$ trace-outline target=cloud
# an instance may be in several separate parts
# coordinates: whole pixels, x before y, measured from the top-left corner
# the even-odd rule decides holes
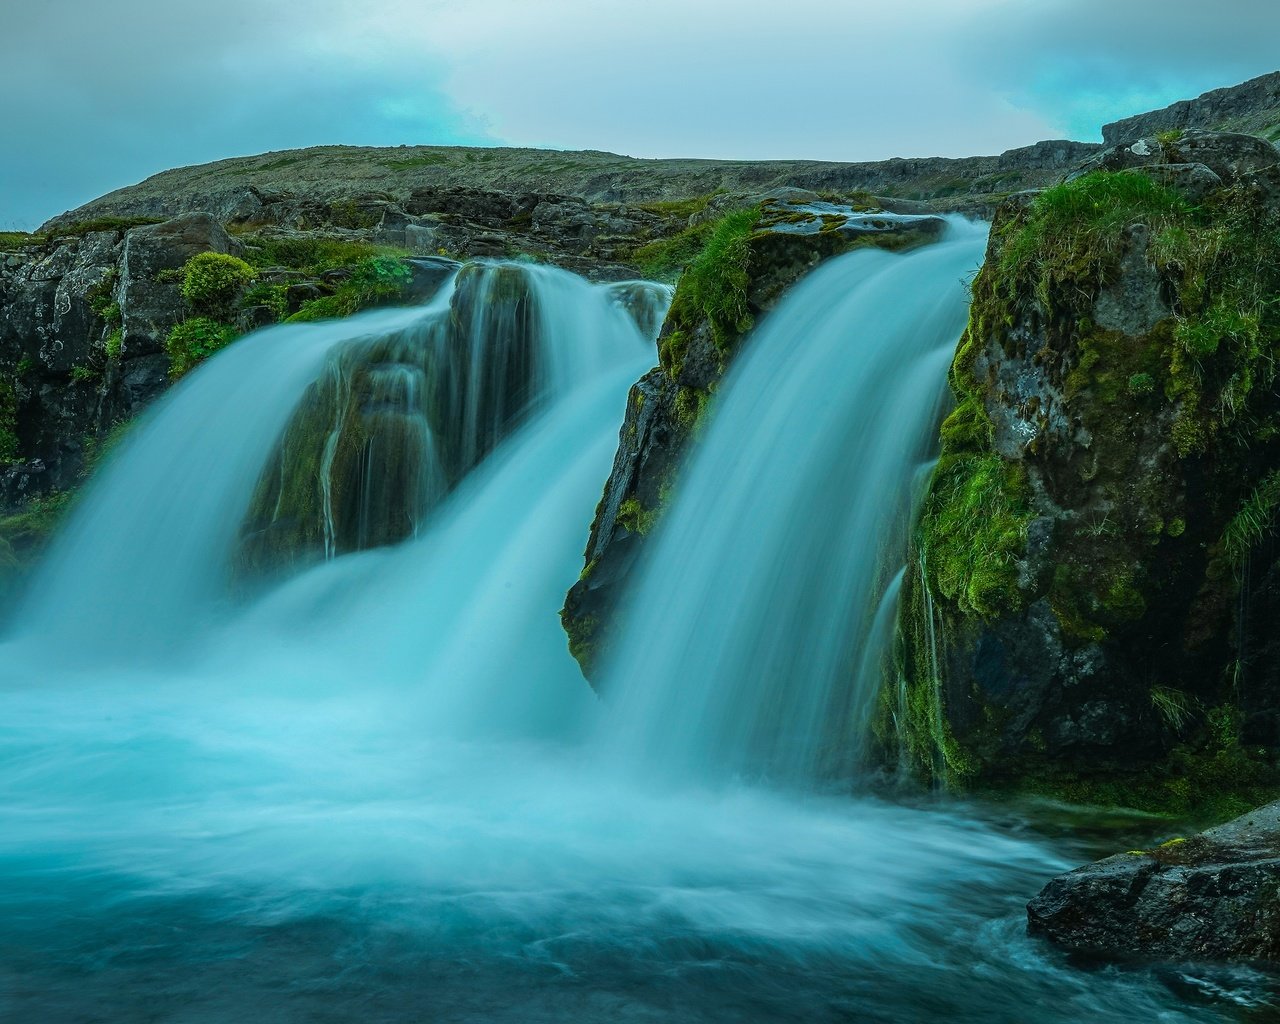
[[[1276,70],[1280,65],[1275,41],[1280,35],[1280,6],[1273,0],[1219,0],[1211,4],[1196,0],[1064,0],[1008,0],[973,26],[967,73],[980,76],[1020,104],[1043,111],[1075,138],[1099,138],[1101,124]]]
[[[353,6],[340,0],[265,5],[245,0],[196,5],[150,0],[123,0],[110,4],[45,0],[7,12],[0,44],[0,124],[4,124],[5,146],[0,161],[0,227],[29,227],[58,212],[169,167],[270,150],[325,143],[377,144],[493,142],[482,126],[456,108],[442,88],[443,68],[424,60],[384,65],[371,44],[361,58],[335,52],[331,32],[354,21]]]
[[[7,136],[0,157],[0,227],[31,223],[170,166],[311,144],[494,143],[611,150],[638,156],[855,159],[991,153],[1048,137],[1096,137],[1100,123],[1274,69],[1280,11],[1274,0],[1163,0],[896,0],[892,3],[810,0],[385,0],[373,6],[351,0],[220,0],[215,4],[157,0],[46,0],[9,6],[0,40],[0,120]]]

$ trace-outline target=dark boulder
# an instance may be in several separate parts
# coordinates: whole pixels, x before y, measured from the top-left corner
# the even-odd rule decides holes
[[[1187,839],[1175,839],[1154,849],[1116,855],[1055,878],[1028,904],[1028,931],[1080,956],[1110,960],[1215,961],[1280,961],[1280,802],[1269,804],[1224,825]]]

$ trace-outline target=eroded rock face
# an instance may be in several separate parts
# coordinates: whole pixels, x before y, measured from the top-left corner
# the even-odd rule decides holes
[[[1280,72],[1274,72],[1235,86],[1210,91],[1195,99],[1180,101],[1160,110],[1134,116],[1103,126],[1103,137],[1106,145],[1115,146],[1162,132],[1191,128],[1265,131],[1280,124]]]
[[[710,397],[740,349],[740,342],[752,322],[775,305],[785,290],[824,260],[869,244],[902,251],[937,239],[946,225],[940,218],[868,212],[821,201],[812,193],[791,189],[766,195],[758,219],[745,227],[742,239],[747,248],[744,319],[734,324],[715,323],[693,300],[689,280],[682,281],[659,337],[659,365],[632,387],[613,467],[594,517],[581,578],[568,593],[561,615],[573,652],[589,681],[598,683],[597,662],[612,642],[615,609],[652,527],[659,518],[678,467],[698,433],[700,417]]]
[[[137,412],[166,387],[168,361],[163,352],[164,338],[184,313],[177,282],[165,279],[163,271],[177,271],[190,256],[202,251],[233,252],[238,246],[209,215],[193,214],[164,224],[86,232],[0,256],[0,390],[13,394],[12,414],[0,432],[13,431],[15,459],[0,479],[0,504],[7,505],[29,496],[65,489],[77,482],[86,443]]]
[[[1053,879],[1028,905],[1028,930],[1079,956],[1114,960],[1215,961],[1280,961],[1280,805],[1277,801],[1190,839],[1176,839],[1149,851],[1133,851],[1110,857]]]
[[[1273,299],[1280,286],[1280,207],[1268,187],[1280,157],[1273,146],[1248,136],[1189,132],[1155,152],[1144,143],[1104,153],[1054,191],[1014,197],[1000,209],[951,377],[959,406],[942,426],[943,451],[924,508],[902,595],[899,662],[905,685],[886,689],[881,728],[891,755],[955,785],[1008,784],[1074,799],[1187,810],[1194,801],[1233,794],[1247,806],[1260,799],[1280,745],[1280,686],[1264,656],[1259,609],[1273,606],[1274,553],[1267,540],[1280,498],[1280,407],[1273,368],[1280,337]]]

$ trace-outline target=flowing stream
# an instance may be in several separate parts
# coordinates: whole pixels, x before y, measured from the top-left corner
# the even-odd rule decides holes
[[[520,268],[520,317],[488,317],[493,288],[450,285],[428,306],[327,324],[273,328],[233,345],[172,391],[131,435],[85,494],[8,632],[0,658],[0,1020],[52,1022],[272,1022],[1177,1021],[1230,1019],[1229,1003],[1185,1002],[1150,970],[1080,972],[1023,935],[1023,904],[1047,878],[1087,854],[1083,845],[1033,832],[1016,814],[933,800],[901,804],[805,784],[857,748],[888,631],[912,476],[927,450],[984,235],[957,221],[946,242],[905,257],[862,251],[831,262],[791,292],[745,344],[630,602],[629,632],[608,674],[616,696],[599,702],[569,657],[555,612],[579,568],[588,520],[609,470],[628,389],[655,355],[635,321],[652,323],[669,294],[641,288],[646,316],[628,316],[620,293],[550,269]],[[271,469],[294,413],[358,353],[377,352],[368,393],[338,389],[344,420],[319,440],[337,452],[359,393],[364,431],[412,417],[411,443],[389,454],[371,434],[361,459],[430,458],[457,471],[413,504],[402,542],[339,554],[327,541],[289,571],[240,586],[234,561],[254,495],[287,493]],[[471,389],[465,459],[433,421],[429,368],[453,323],[501,343],[462,346],[473,381],[520,331],[537,334],[515,363],[517,406],[487,421],[492,388]],[[351,500],[355,539],[372,516],[367,488]]]

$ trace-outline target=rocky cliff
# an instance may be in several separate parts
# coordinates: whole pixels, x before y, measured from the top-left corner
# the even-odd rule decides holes
[[[1164,132],[1194,129],[1242,132],[1260,135],[1273,142],[1280,141],[1280,72],[1272,72],[1236,86],[1210,91],[1195,99],[1180,101],[1160,110],[1134,116],[1103,126],[1104,145],[1112,147]]]
[[[1280,684],[1269,626],[1279,565],[1271,535],[1280,495],[1280,406],[1276,359],[1280,341],[1280,151],[1256,137],[1189,131],[1140,140],[1096,156],[1059,187],[1009,199],[997,214],[984,267],[975,283],[971,318],[950,374],[957,407],[942,426],[942,453],[925,502],[902,594],[898,680],[886,687],[880,728],[891,758],[953,785],[1010,785],[1078,800],[1182,811],[1214,800],[1218,811],[1242,810],[1272,793],[1280,734]]]

